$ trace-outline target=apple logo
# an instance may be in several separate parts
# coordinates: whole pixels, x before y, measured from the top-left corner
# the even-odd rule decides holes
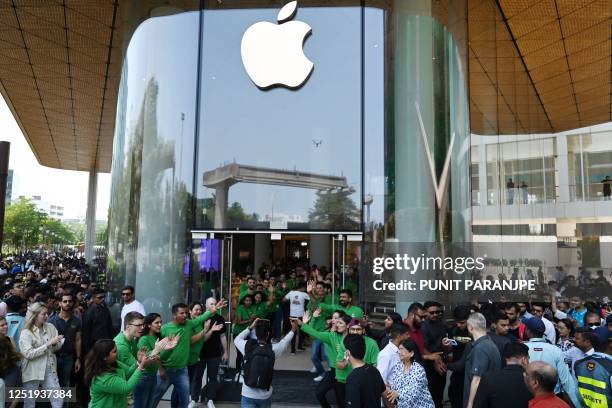
[[[249,27],[244,33],[241,44],[241,53],[243,64],[247,73],[256,86],[262,89],[268,89],[275,86],[284,86],[291,89],[296,89],[304,84],[312,72],[314,65],[305,55],[303,51],[303,45],[307,37],[313,29],[307,24],[300,21],[288,21],[294,17],[297,7],[297,1],[291,1],[281,8],[277,16],[278,24],[267,22],[258,22]]]

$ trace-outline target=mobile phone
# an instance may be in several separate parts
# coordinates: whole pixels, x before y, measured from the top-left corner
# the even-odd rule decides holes
[[[457,347],[458,346],[458,342],[454,339],[449,339],[449,343],[454,347]]]

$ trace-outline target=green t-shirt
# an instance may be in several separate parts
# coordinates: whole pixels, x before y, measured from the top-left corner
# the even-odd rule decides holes
[[[138,340],[137,339],[127,340],[123,332],[121,332],[115,336],[114,341],[118,352],[117,359],[127,366],[131,367],[137,363],[136,357],[138,350],[137,344]]]
[[[199,355],[204,343],[204,336],[201,339],[194,343],[190,345],[190,350],[189,354],[188,365],[192,365],[199,361]],[[190,337],[194,336],[203,330],[203,324],[199,325],[192,325],[192,331]]]
[[[195,319],[185,321],[185,324],[181,325],[170,322],[163,325],[161,329],[161,337],[180,336],[179,340],[175,348],[172,350],[163,351],[160,356],[164,366],[173,369],[180,369],[185,368],[188,364],[191,346],[190,341],[194,326],[199,327],[214,314],[208,311]]]
[[[249,320],[251,317],[256,315],[256,311],[255,306],[251,306],[247,308],[243,305],[239,305],[236,310],[237,321]],[[234,324],[233,331],[233,335],[237,335],[240,333],[250,325],[250,320],[249,322],[238,324],[239,323]]]
[[[138,383],[142,373],[141,371],[123,364],[121,361],[117,361],[118,368],[115,371],[97,376],[93,378],[90,388],[90,399],[89,408],[118,408],[127,407],[127,397],[133,390]]]
[[[137,347],[138,350],[144,348],[147,352],[148,355],[155,347],[155,342],[157,341],[157,337],[152,335],[144,335],[138,340]],[[158,364],[154,364],[146,367],[144,372],[148,374],[156,373],[158,369]]]
[[[260,318],[265,318],[271,313],[273,306],[274,305],[268,305],[267,302],[263,302],[257,305],[254,305],[255,313],[256,316]]]
[[[363,310],[357,306],[351,305],[347,307],[344,307],[339,304],[333,304],[321,303],[319,306],[322,310],[328,313],[332,313],[337,310],[343,311],[349,316],[353,318],[359,318],[359,319],[363,318],[364,314]]]
[[[317,317],[312,317],[310,322],[309,322],[312,327],[317,331],[323,331],[327,329],[327,320],[331,315],[331,313],[322,310],[322,313]],[[311,315],[323,302],[318,299],[318,298],[314,296],[310,296],[310,300],[308,305]]]

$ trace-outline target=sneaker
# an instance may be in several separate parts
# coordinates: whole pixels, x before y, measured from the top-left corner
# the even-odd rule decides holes
[[[291,351],[290,355],[291,354],[292,355],[296,355],[296,352],[295,351]]]
[[[319,382],[322,381],[323,377],[324,379],[324,375],[320,375],[318,376],[313,379],[315,382]]]
[[[317,368],[313,366],[309,371],[309,372],[315,374],[313,373],[317,373]]]
[[[188,405],[188,408],[196,408],[198,404],[193,400],[192,399]]]
[[[207,407],[208,408],[215,408],[214,402],[212,400],[208,400]]]
[[[307,349],[303,348],[298,348],[298,351],[304,351]]]

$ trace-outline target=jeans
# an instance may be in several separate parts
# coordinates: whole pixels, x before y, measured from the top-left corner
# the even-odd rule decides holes
[[[157,373],[143,373],[138,383],[134,389],[133,393],[134,399],[134,408],[153,408],[154,397],[157,385]]]
[[[22,383],[25,390],[36,390],[40,388],[45,390],[56,389],[60,389],[59,381],[55,372],[51,372],[48,367],[43,381],[35,380]],[[61,408],[63,404],[63,399],[59,398],[52,398],[50,400],[52,408]],[[24,402],[24,408],[34,408],[36,404],[34,399],[26,399]]]
[[[199,372],[199,378],[196,373],[195,382],[199,390],[201,386],[201,381],[198,381],[198,377],[200,380],[205,369],[207,373],[206,398],[213,401],[216,399],[216,394],[219,387],[218,380],[218,376],[219,368],[221,361],[221,357],[212,357],[210,358],[204,358],[200,361],[201,372]]]
[[[68,355],[57,356],[57,370],[59,381],[60,387],[69,387],[72,373],[74,365],[74,355],[70,354],[66,354]]]
[[[270,408],[271,406],[271,397],[265,400],[254,399],[243,396],[241,398],[241,408]]]
[[[313,339],[311,350],[311,360],[313,364],[317,371],[317,375],[321,375],[325,372],[324,368],[322,364],[323,361],[327,360],[324,347],[322,342],[316,339]]]
[[[160,381],[159,380],[154,399],[154,406],[158,405],[161,399],[170,385],[173,385],[178,397],[176,401],[171,401],[171,407],[174,408],[178,407],[182,408],[186,408],[190,402],[189,389],[189,381],[187,367],[179,369],[166,368],[167,376],[166,380]]]

